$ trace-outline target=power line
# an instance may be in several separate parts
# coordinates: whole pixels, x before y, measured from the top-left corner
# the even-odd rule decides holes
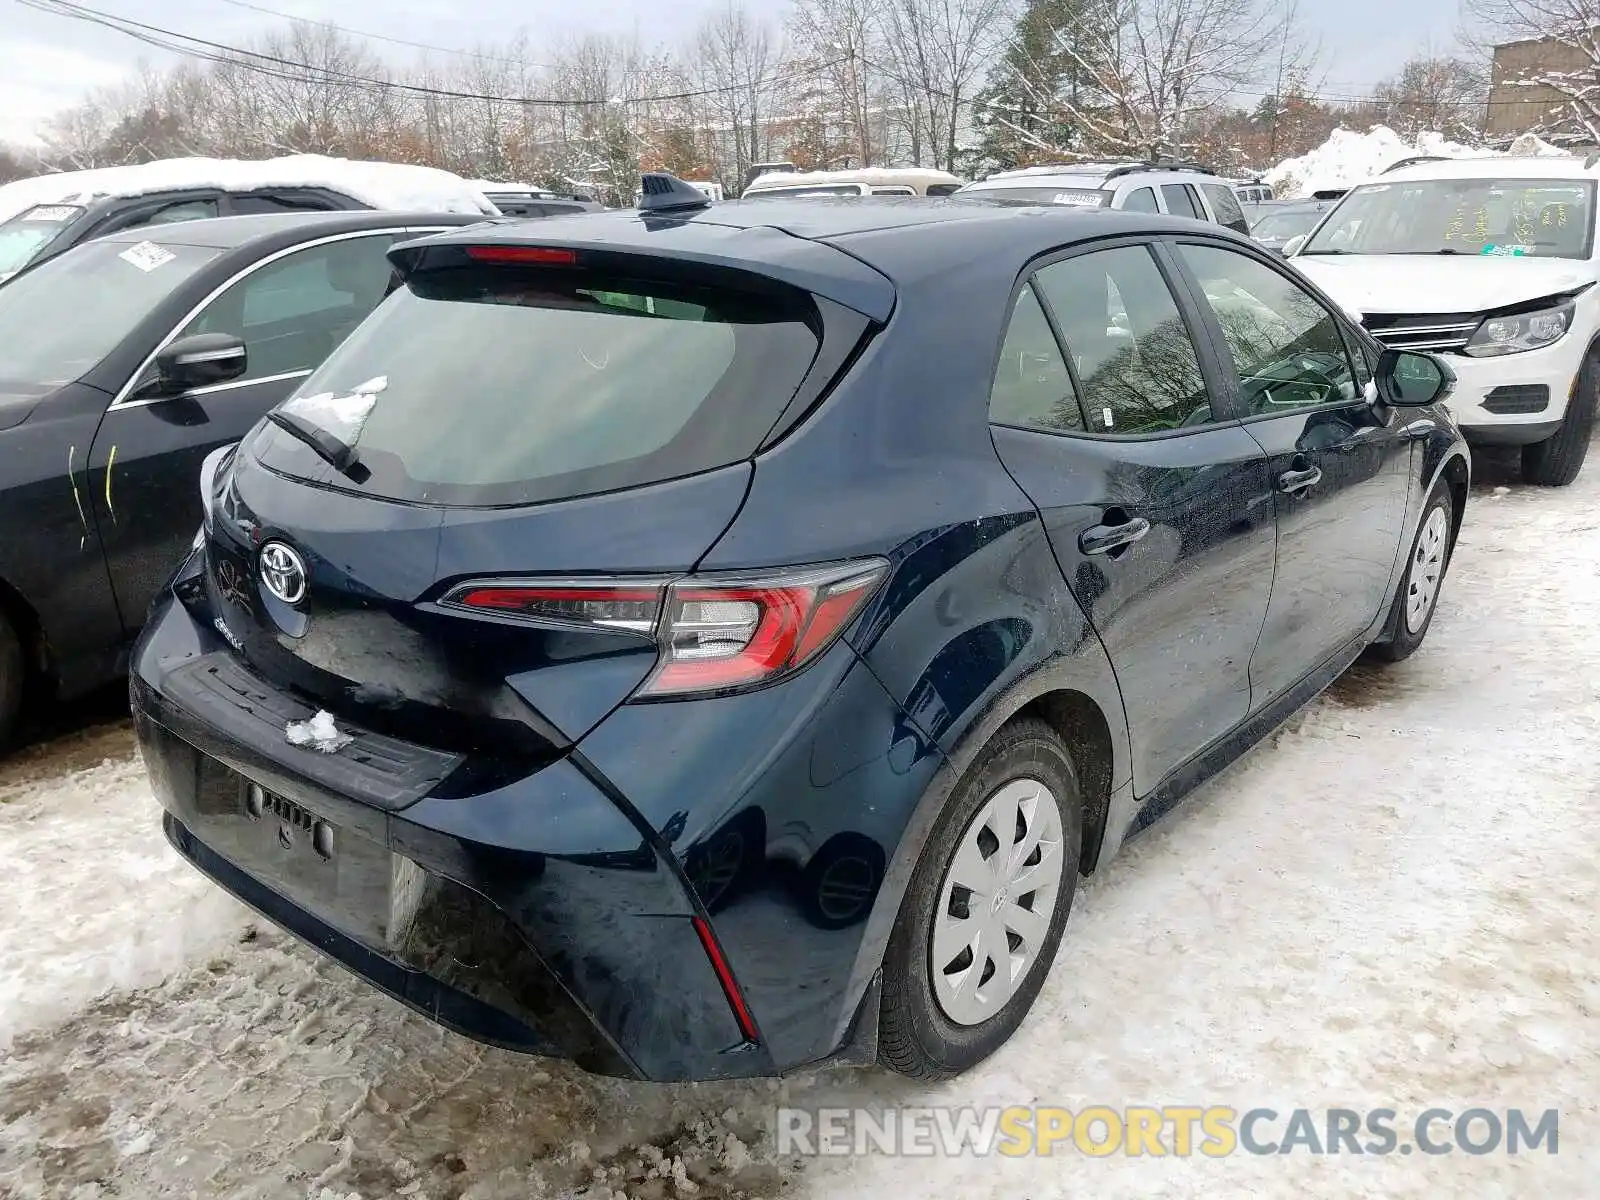
[[[550,64],[532,63],[519,58],[489,54],[475,50],[445,47],[408,40],[348,26],[343,26],[331,21],[309,18],[242,0],[218,0],[218,2],[240,9],[295,22],[306,22],[324,26],[358,37],[404,47],[472,59],[492,63],[548,69]]]
[[[302,82],[310,75],[356,87],[378,90],[395,90],[436,98],[481,101],[550,108],[595,107],[671,102],[770,86],[782,80],[813,75],[838,65],[837,60],[796,72],[787,70],[766,79],[740,84],[662,94],[607,98],[572,98],[507,96],[462,91],[393,79],[378,79],[210,40],[134,20],[67,0],[16,0],[20,5],[53,15],[100,25],[145,43],[184,56],[233,66],[272,77]]]

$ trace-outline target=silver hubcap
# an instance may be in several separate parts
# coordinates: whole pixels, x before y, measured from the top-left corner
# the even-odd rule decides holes
[[[1448,522],[1443,508],[1434,508],[1429,514],[1417,541],[1410,570],[1405,614],[1408,631],[1415,635],[1426,622],[1438,595],[1448,539]]]
[[[988,800],[964,832],[942,882],[931,933],[930,966],[936,1001],[947,1018],[960,1025],[976,1025],[996,1015],[1016,992],[1040,954],[1057,901],[1063,869],[1062,824],[1057,798],[1040,780],[1022,779],[1004,784]]]

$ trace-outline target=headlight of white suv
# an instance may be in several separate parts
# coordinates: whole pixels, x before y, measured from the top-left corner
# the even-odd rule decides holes
[[[1573,302],[1567,301],[1546,309],[1517,315],[1491,317],[1482,322],[1464,348],[1464,353],[1477,357],[1502,356],[1536,349],[1553,344],[1569,331],[1573,318]]]

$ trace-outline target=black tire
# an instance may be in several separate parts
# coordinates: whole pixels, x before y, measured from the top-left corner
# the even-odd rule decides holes
[[[1454,549],[1453,496],[1446,481],[1440,480],[1435,486],[1422,513],[1408,558],[1407,569],[1396,593],[1390,615],[1390,625],[1394,632],[1391,641],[1375,644],[1369,649],[1368,657],[1380,663],[1397,663],[1407,658],[1419,648],[1425,638],[1437,608],[1439,594],[1442,590]],[[1413,574],[1419,570],[1418,556],[1423,534],[1432,513],[1442,507],[1448,537],[1439,571],[1438,586],[1425,618],[1416,630],[1411,630],[1406,617],[1407,599],[1413,587]]]
[[[0,752],[6,749],[14,732],[22,701],[25,662],[20,641],[4,615],[0,613]]]
[[[1521,456],[1525,482],[1542,486],[1566,486],[1575,481],[1584,463],[1592,437],[1596,418],[1597,394],[1600,390],[1600,364],[1593,354],[1584,362],[1575,391],[1558,431],[1545,441],[1524,447]]]
[[[1076,886],[1082,839],[1083,803],[1076,771],[1063,740],[1042,720],[1026,717],[1013,720],[999,731],[964,775],[936,822],[908,886],[885,954],[879,1032],[879,1063],[893,1071],[919,1080],[947,1079],[970,1068],[1000,1048],[1020,1026],[1044,984],[1064,932]],[[948,1020],[935,997],[930,950],[933,921],[947,870],[968,827],[997,789],[1019,778],[1036,778],[1054,790],[1061,810],[1063,865],[1055,906],[1040,951],[1017,990],[994,1016],[972,1026]]]

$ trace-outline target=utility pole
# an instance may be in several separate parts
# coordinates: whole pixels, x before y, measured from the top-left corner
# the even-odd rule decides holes
[[[1283,105],[1282,89],[1290,22],[1285,18],[1272,100],[1272,108],[1269,137],[1269,152],[1268,157],[1271,162],[1276,163],[1277,154],[1279,118]]]

